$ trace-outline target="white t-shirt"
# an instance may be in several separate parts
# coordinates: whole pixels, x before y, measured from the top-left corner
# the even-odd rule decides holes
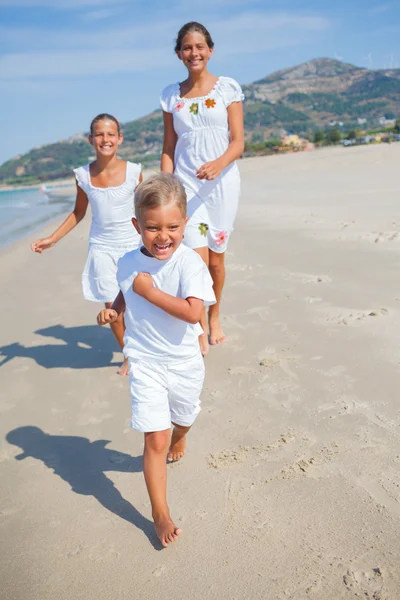
[[[155,286],[168,294],[180,298],[194,297],[203,300],[205,305],[215,304],[212,279],[204,262],[195,251],[181,244],[171,257],[164,261],[144,255],[140,248],[127,253],[118,261],[117,281],[126,301],[124,349],[125,356],[133,358],[155,358],[185,360],[199,354],[198,336],[203,332],[199,324],[193,325],[170,315],[134,292],[132,286],[134,279],[140,271],[151,274]]]

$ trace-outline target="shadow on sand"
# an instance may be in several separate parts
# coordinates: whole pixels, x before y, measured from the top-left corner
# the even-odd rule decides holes
[[[95,325],[71,327],[65,327],[60,324],[35,331],[36,334],[62,341],[62,344],[49,344],[26,347],[17,342],[0,348],[1,366],[13,359],[19,357],[25,357],[32,358],[39,365],[47,369],[58,368],[87,369],[92,368],[100,368],[108,366],[119,366],[121,362],[112,362],[113,353],[120,350],[110,329],[99,327]]]
[[[7,442],[22,449],[22,453],[16,456],[16,460],[20,461],[30,457],[40,460],[57,475],[69,484],[75,493],[85,495],[91,495],[106,509],[142,530],[157,551],[163,549],[155,533],[153,523],[142,515],[128,501],[123,498],[111,480],[105,475],[105,471],[132,473],[142,472],[142,456],[132,457],[127,454],[105,448],[109,441],[105,440],[98,440],[91,442],[86,438],[73,436],[48,435],[36,426],[24,426],[10,431],[6,437]]]

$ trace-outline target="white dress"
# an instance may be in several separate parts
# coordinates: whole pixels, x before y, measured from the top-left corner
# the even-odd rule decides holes
[[[236,163],[231,164],[213,181],[201,180],[196,177],[196,172],[204,163],[212,161],[224,154],[230,144],[230,137],[227,107],[234,102],[241,102],[244,98],[240,85],[233,79],[226,77],[220,77],[208,95],[196,98],[181,98],[180,93],[180,84],[176,83],[168,86],[162,91],[160,101],[162,109],[166,112],[172,113],[174,129],[178,137],[174,157],[175,173],[184,185],[187,194],[189,222],[185,232],[184,243],[193,248],[208,246],[213,251],[219,253],[225,252],[229,236],[232,232],[237,210],[240,191],[240,175]]]
[[[138,184],[141,171],[141,164],[126,162],[126,177],[124,183],[119,186],[100,188],[93,186],[91,182],[89,164],[73,170],[78,184],[86,194],[92,211],[92,220],[89,238],[89,247],[87,259],[82,276],[82,286],[85,299],[98,302],[112,302],[119,293],[119,288],[116,277],[118,259],[129,251],[138,247],[141,240],[133,225],[131,220],[134,215],[134,191]]]

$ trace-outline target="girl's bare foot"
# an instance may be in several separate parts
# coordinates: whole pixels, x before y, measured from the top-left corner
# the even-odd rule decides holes
[[[204,333],[199,336],[199,343],[202,356],[206,356],[207,355],[209,351],[209,347],[208,338],[206,334]]]
[[[220,344],[224,342],[226,338],[225,334],[223,332],[220,322],[219,316],[209,316],[210,343],[212,345],[216,345]]]
[[[125,358],[124,361],[121,366],[117,372],[119,375],[123,376],[127,376],[129,372],[129,363],[127,358]]]
[[[162,545],[166,547],[171,543],[175,542],[182,530],[180,528],[176,527],[169,515],[164,515],[157,517],[153,517],[154,521],[155,530],[158,537]]]
[[[172,433],[170,447],[167,456],[167,460],[169,463],[178,461],[180,459],[184,456],[186,447],[186,431],[179,428],[175,426]]]

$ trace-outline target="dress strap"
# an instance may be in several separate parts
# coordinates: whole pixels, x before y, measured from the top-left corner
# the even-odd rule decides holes
[[[142,166],[141,163],[135,163],[128,161],[127,162],[127,181],[133,183],[135,187],[138,185],[139,181],[140,174],[142,170]]]

